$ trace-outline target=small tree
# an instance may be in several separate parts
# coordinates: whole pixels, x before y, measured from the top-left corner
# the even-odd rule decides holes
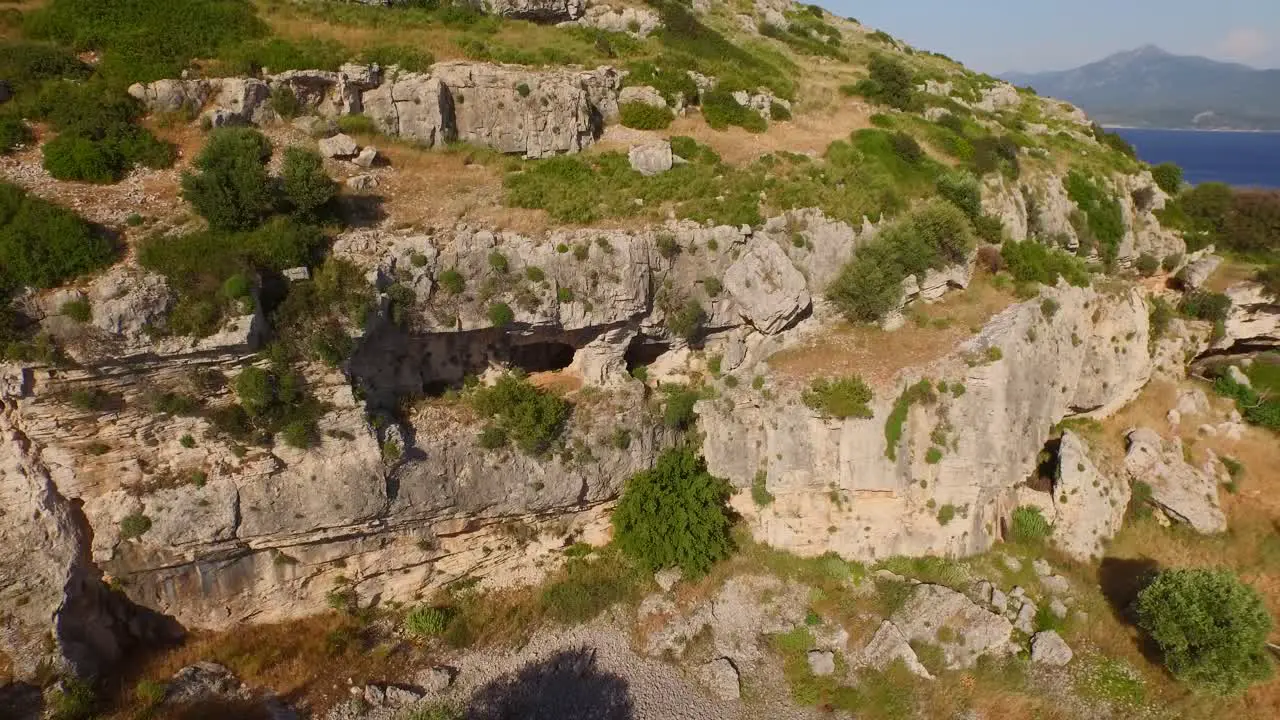
[[[312,216],[315,211],[330,201],[337,192],[336,184],[325,172],[321,156],[314,151],[299,147],[291,147],[286,150],[281,174],[284,192],[296,212],[303,216]]]
[[[689,575],[702,576],[718,561],[728,556],[732,549],[730,516],[725,504],[732,491],[727,481],[710,475],[703,459],[687,446],[665,451],[653,469],[638,473],[629,480],[612,519],[615,530],[615,539],[621,549],[650,570],[678,566]]]
[[[1179,166],[1171,162],[1167,162],[1154,166],[1151,170],[1153,178],[1157,186],[1167,194],[1176,195],[1180,190],[1183,180],[1183,171]]]
[[[239,230],[253,228],[275,208],[275,195],[266,165],[271,155],[270,143],[259,131],[248,128],[222,128],[214,131],[194,164],[199,173],[183,173],[182,182],[183,197],[216,229]]]
[[[1223,569],[1177,569],[1163,572],[1139,594],[1136,605],[1140,625],[1162,649],[1168,669],[1178,678],[1220,695],[1236,694],[1271,675],[1271,666],[1267,657],[1266,640],[1272,628],[1272,619],[1257,591],[1242,582],[1230,571]]]

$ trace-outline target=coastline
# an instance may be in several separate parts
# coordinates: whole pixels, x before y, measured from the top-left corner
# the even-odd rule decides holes
[[[1274,130],[1258,130],[1211,128],[1180,128],[1122,125],[1105,124],[1099,125],[1107,130],[1136,130],[1140,131],[1147,130],[1157,131],[1180,132],[1223,133],[1254,134],[1280,134],[1280,129]]]

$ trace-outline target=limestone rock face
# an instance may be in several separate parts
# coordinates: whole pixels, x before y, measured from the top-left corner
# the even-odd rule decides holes
[[[1059,447],[1059,469],[1053,485],[1054,529],[1053,542],[1072,557],[1085,561],[1102,556],[1105,542],[1120,530],[1130,497],[1130,489],[1127,482],[1114,480],[1100,472],[1088,456],[1085,444],[1074,432],[1064,431]]]
[[[1201,287],[1221,264],[1223,260],[1220,256],[1208,252],[1202,254],[1198,257],[1189,258],[1181,274],[1184,286],[1191,291]]]
[[[554,22],[574,20],[582,16],[586,5],[585,0],[479,0],[478,4],[488,13],[505,17],[542,22]]]
[[[811,302],[805,279],[776,244],[769,242],[756,242],[729,268],[724,277],[724,285],[741,307],[744,318],[756,329],[767,334],[774,334],[786,328],[802,313],[809,309]]]
[[[707,663],[700,668],[699,675],[710,691],[717,697],[723,700],[738,700],[741,693],[739,675],[731,660],[722,657]]]
[[[983,654],[998,656],[1009,654],[1013,651],[1011,640],[1012,627],[1008,620],[982,608],[960,593],[940,585],[922,584],[916,586],[906,604],[890,619],[908,640],[936,643],[941,646],[949,669],[971,668]]]
[[[214,126],[264,122],[277,117],[268,102],[273,93],[289,91],[307,111],[325,118],[358,113],[366,114],[380,131],[435,147],[460,139],[505,152],[536,158],[580,150],[594,142],[604,123],[616,119],[621,76],[608,66],[590,71],[567,69],[533,70],[524,67],[472,62],[443,62],[422,73],[350,64],[335,72],[307,70],[289,71],[261,79],[233,78],[193,81],[165,80],[132,86],[129,91],[152,111],[205,110],[204,115]],[[529,17],[555,11],[557,1],[561,12],[581,12],[580,0],[519,0],[502,8]]]
[[[1246,282],[1231,286],[1224,292],[1232,301],[1232,308],[1224,323],[1224,338],[1217,343],[1216,347],[1229,347],[1237,343],[1255,347],[1264,346],[1280,347],[1280,298],[1268,294],[1260,283]]]
[[[637,37],[646,37],[662,26],[661,19],[657,13],[647,8],[627,7],[617,9],[604,4],[590,4],[583,15],[575,21],[566,22],[561,25],[576,25],[584,27],[591,27],[610,32],[625,32]]]
[[[640,103],[656,107],[664,108],[668,107],[666,100],[659,91],[651,86],[629,86],[621,89],[618,99],[619,104],[634,103]]]
[[[1014,491],[1034,468],[1052,425],[1081,411],[1105,416],[1133,398],[1151,375],[1147,348],[1148,317],[1140,298],[1125,292],[1113,297],[1092,290],[1062,286],[1046,292],[1058,309],[1048,318],[1039,299],[1013,306],[991,319],[981,333],[941,360],[897,377],[891,385],[874,388],[871,419],[828,420],[817,416],[792,394],[772,402],[744,389],[698,405],[704,438],[703,451],[711,471],[745,490],[761,472],[776,502],[760,509],[743,492],[733,502],[758,540],[807,556],[832,551],[866,561],[898,554],[966,555],[985,551],[997,538],[995,530],[1018,503]],[[965,387],[963,394],[936,392],[936,402],[911,406],[897,445],[887,449],[886,424],[898,395],[924,377]],[[937,464],[924,461],[944,417],[948,446]],[[937,506],[949,504],[967,512],[944,526],[936,522]],[[1000,360],[988,360],[988,348],[1000,348]]]
[[[1226,518],[1219,504],[1216,478],[1200,471],[1184,461],[1180,442],[1167,443],[1154,431],[1140,427],[1127,435],[1128,449],[1124,465],[1134,482],[1146,482],[1151,488],[1153,503],[1172,520],[1190,525],[1197,532],[1208,534],[1223,532],[1227,529]]]

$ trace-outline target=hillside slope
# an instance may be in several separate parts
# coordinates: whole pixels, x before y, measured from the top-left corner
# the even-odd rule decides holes
[[[1274,683],[1241,700],[1202,702],[1149,659],[1097,585],[1104,566],[1208,548],[1225,525],[1246,528],[1227,555],[1262,588],[1277,580],[1258,535],[1270,506],[1218,495],[1226,453],[1261,469],[1273,462],[1273,435],[1190,385],[1187,362],[1261,352],[1280,336],[1265,288],[1242,281],[1225,302],[1193,291],[1244,277],[1161,222],[1183,209],[1129,149],[1074,106],[1018,89],[816,7],[788,3],[489,1],[480,5],[219,0],[51,0],[11,21],[4,50],[16,96],[0,115],[8,155],[0,161],[0,608],[0,679],[43,686],[47,703],[122,717],[278,717],[295,709],[336,720],[412,717],[811,718],[833,709],[875,717],[1027,714],[1076,718],[1175,707],[1193,716],[1271,706]],[[1124,415],[1152,431],[1133,440],[1102,421]],[[1185,288],[1187,318],[1170,317]],[[1261,387],[1269,363],[1249,366]]]

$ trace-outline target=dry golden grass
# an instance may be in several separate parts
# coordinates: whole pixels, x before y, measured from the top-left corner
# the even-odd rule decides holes
[[[1233,285],[1242,282],[1253,280],[1257,273],[1262,267],[1254,264],[1228,259],[1221,264],[1204,284],[1204,289],[1214,292],[1222,292]]]
[[[993,316],[1017,301],[1011,292],[995,288],[986,275],[978,275],[967,290],[949,293],[938,304],[913,306],[913,316],[902,329],[888,332],[873,326],[844,324],[800,346],[782,351],[769,358],[768,362],[778,380],[802,386],[814,378],[858,374],[874,385],[887,385],[904,368],[925,365],[943,357]]]

